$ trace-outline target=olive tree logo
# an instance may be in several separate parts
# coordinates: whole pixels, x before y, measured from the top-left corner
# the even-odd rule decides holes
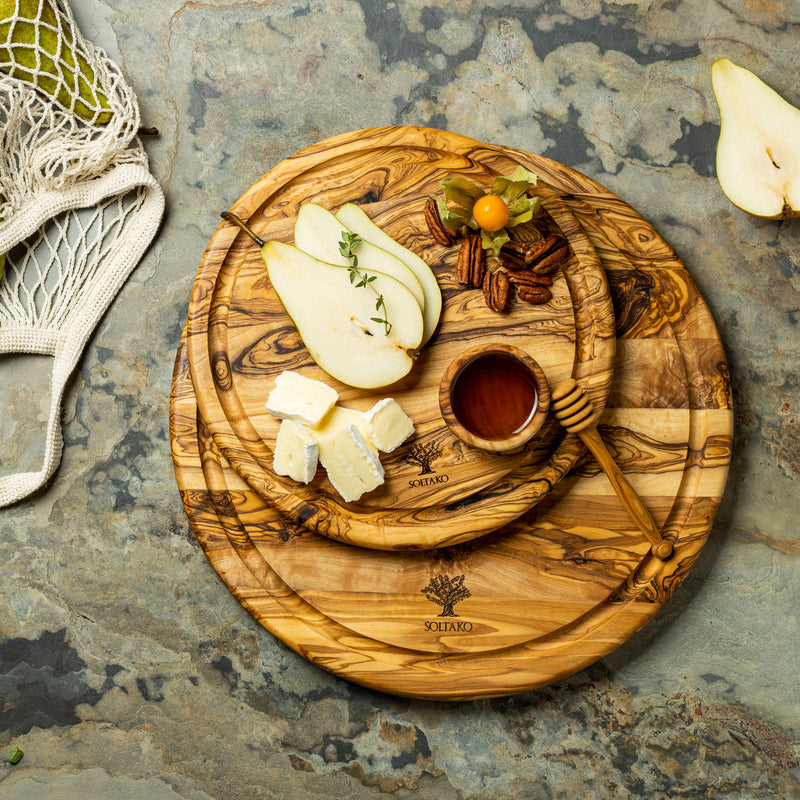
[[[456,603],[471,596],[471,592],[464,585],[464,574],[451,578],[441,574],[431,578],[428,584],[421,591],[428,600],[442,607],[442,612],[437,616],[442,617],[458,617],[453,608]]]
[[[408,450],[405,459],[408,463],[421,467],[420,475],[431,474],[435,471],[431,467],[431,463],[441,454],[441,450],[434,441],[426,444],[418,443],[411,446]]]

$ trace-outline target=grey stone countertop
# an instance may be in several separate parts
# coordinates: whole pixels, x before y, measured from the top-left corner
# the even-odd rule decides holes
[[[160,131],[146,142],[152,170],[167,194],[164,227],[91,337],[65,400],[63,463],[45,491],[0,513],[0,799],[131,798],[208,800],[405,797],[496,800],[719,798],[742,800],[800,797],[800,338],[800,221],[760,221],[731,206],[719,189],[714,164],[719,118],[710,83],[711,62],[723,56],[751,69],[796,105],[800,4],[792,0],[707,0],[495,2],[421,0],[72,0],[81,30],[116,60],[139,98],[143,123]],[[185,517],[171,464],[168,413],[172,367],[195,272],[219,216],[265,171],[304,146],[348,130],[393,124],[431,126],[545,155],[597,179],[637,209],[673,246],[697,282],[717,322],[729,361],[735,402],[734,457],[723,502],[710,538],[689,577],[654,620],[606,659],[549,687],[502,699],[447,703],[401,699],[355,686],[306,662],[254,622],[213,572]],[[37,438],[48,407],[27,363],[4,357],[0,364],[0,464],[5,474],[37,466]],[[12,744],[25,752],[16,766],[6,759]]]

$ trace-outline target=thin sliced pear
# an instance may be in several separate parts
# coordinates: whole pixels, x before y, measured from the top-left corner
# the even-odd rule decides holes
[[[734,205],[755,216],[773,219],[793,217],[800,214],[800,109],[793,106],[751,72],[725,58],[714,62],[711,69],[712,85],[719,109],[721,125],[716,158],[717,176],[723,192]]]
[[[330,375],[348,385],[361,388],[374,388],[389,385],[404,377],[413,366],[417,349],[421,346],[423,331],[422,313],[412,293],[400,282],[386,275],[359,269],[375,279],[370,285],[383,296],[391,330],[387,335],[383,324],[372,319],[382,315],[376,308],[376,294],[368,287],[359,287],[351,283],[349,271],[318,260],[291,245],[270,240],[260,249],[271,283],[315,362]]]
[[[294,243],[299,249],[320,260],[338,266],[347,267],[351,262],[338,250],[343,231],[352,232],[328,210],[314,203],[301,204],[296,220],[294,230]],[[388,275],[403,283],[415,297],[421,309],[424,309],[424,295],[420,283],[409,267],[399,258],[365,239],[358,245],[357,252],[359,269],[366,269]]]
[[[341,207],[335,215],[345,227],[356,233],[363,239],[391,253],[406,263],[416,276],[423,290],[425,301],[423,313],[424,325],[423,343],[427,342],[438,324],[441,313],[442,300],[439,286],[435,276],[430,267],[417,255],[397,242],[373,222],[360,206],[349,202]]]

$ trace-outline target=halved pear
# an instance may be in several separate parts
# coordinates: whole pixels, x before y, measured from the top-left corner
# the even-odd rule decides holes
[[[349,203],[342,206],[335,214],[336,218],[346,227],[357,234],[363,239],[385,250],[399,258],[412,270],[421,285],[424,295],[424,307],[423,312],[424,326],[423,343],[427,342],[438,324],[441,313],[442,300],[440,288],[433,272],[423,259],[396,241],[373,222],[360,206]]]
[[[294,244],[301,250],[324,262],[348,268],[350,261],[338,250],[343,232],[352,232],[328,210],[314,203],[303,203],[299,209],[294,228]],[[394,255],[364,239],[358,246],[357,251],[359,269],[366,269],[388,275],[403,283],[415,297],[421,309],[424,309],[424,294],[419,281],[411,270],[404,262]]]
[[[320,261],[293,246],[270,240],[260,248],[270,281],[315,362],[330,375],[348,385],[361,388],[374,388],[392,384],[407,374],[413,366],[416,353],[422,342],[423,328],[422,312],[414,296],[402,283],[391,277],[359,268],[359,272],[375,278],[368,286],[360,287],[351,282],[349,270]],[[386,316],[392,327],[387,335],[385,325],[373,320],[384,312],[376,310],[376,291],[384,298]]]
[[[717,176],[723,192],[734,205],[755,216],[773,219],[793,217],[800,214],[800,109],[793,106],[751,72],[726,59],[718,59],[711,68],[712,86],[719,109],[721,125],[716,158]]]

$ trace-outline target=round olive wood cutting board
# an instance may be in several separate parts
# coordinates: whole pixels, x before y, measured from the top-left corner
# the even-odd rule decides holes
[[[600,427],[617,460],[676,549],[669,562],[655,560],[594,463],[586,457],[537,507],[494,533],[457,546],[425,551],[384,552],[345,545],[294,524],[268,503],[225,461],[199,412],[184,345],[177,357],[171,418],[173,450],[179,484],[192,525],[212,564],[235,596],[265,626],[308,659],[350,680],[393,693],[449,699],[505,694],[544,684],[583,667],[622,643],[652,617],[685,577],[706,539],[724,487],[730,455],[732,419],[724,355],[707,308],[683,266],[650,226],[617,198],[575,172],[555,184],[601,255],[614,298],[618,337],[615,375]]]
[[[535,356],[552,384],[572,375],[585,385],[599,411],[604,405],[610,384],[614,353],[613,313],[604,274],[592,243],[565,204],[548,188],[546,175],[537,188],[545,210],[536,224],[542,232],[560,232],[569,242],[573,254],[554,281],[552,301],[539,307],[515,300],[506,314],[488,310],[481,291],[459,285],[454,275],[458,247],[442,248],[432,240],[423,219],[424,202],[443,178],[462,175],[489,188],[494,175],[512,173],[518,162],[499,148],[489,148],[447,132],[416,128],[392,128],[356,132],[317,144],[282,162],[244,194],[233,209],[262,237],[291,242],[293,222],[301,202],[315,202],[335,212],[344,202],[357,201],[384,230],[432,264],[444,298],[440,325],[407,378],[383,390],[357,390],[334,381],[314,364],[268,280],[258,248],[232,225],[222,225],[213,236],[199,270],[191,300],[188,325],[188,358],[202,416],[223,456],[265,500],[310,529],[346,543],[381,549],[441,547],[474,538],[517,518],[548,493],[574,463],[580,449],[552,419],[535,442],[516,454],[495,455],[464,446],[443,424],[438,409],[439,383],[449,363],[467,348],[480,343],[510,343]],[[273,473],[272,456],[278,425],[264,407],[277,375],[288,368],[333,385],[340,393],[340,405],[364,412],[382,397],[393,396],[415,423],[415,435],[395,452],[382,457],[387,482],[355,503],[343,503],[321,469],[307,487]],[[523,238],[531,235],[532,225],[513,232]]]

